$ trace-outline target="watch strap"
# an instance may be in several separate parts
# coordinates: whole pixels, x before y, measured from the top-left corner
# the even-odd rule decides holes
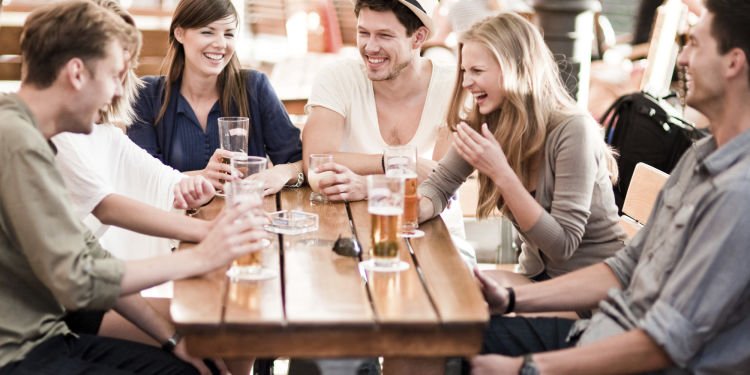
[[[539,370],[534,361],[531,353],[523,355],[523,361],[521,366],[519,370],[519,375],[538,375],[540,374]]]
[[[179,332],[175,332],[172,336],[165,341],[161,346],[162,350],[166,351],[167,352],[173,352],[182,337],[180,333]]]
[[[285,187],[292,188],[296,188],[301,187],[304,182],[305,178],[304,173],[300,171],[299,171],[297,175],[297,179],[295,183],[293,184],[286,184]]]

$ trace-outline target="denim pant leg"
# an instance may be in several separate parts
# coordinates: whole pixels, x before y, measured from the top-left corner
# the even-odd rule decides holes
[[[570,347],[575,343],[566,342],[567,335],[575,320],[556,318],[536,318],[514,317],[492,316],[489,327],[485,330],[482,349],[482,354],[500,354],[510,356],[520,356],[525,354],[548,351]]]
[[[175,375],[179,374],[194,375],[198,374],[197,370],[191,365],[182,361],[173,355],[157,348],[142,344],[128,341],[82,334],[79,338],[72,335],[60,335],[51,338],[36,347],[21,361],[12,363],[0,369],[0,374],[36,375],[101,374],[152,374]]]

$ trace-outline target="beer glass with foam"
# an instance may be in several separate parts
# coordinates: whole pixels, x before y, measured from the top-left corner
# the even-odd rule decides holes
[[[399,255],[399,247],[401,239],[399,238],[400,222],[404,206],[404,181],[401,177],[382,175],[368,175],[367,179],[368,199],[368,212],[371,219],[371,254],[375,267],[383,269],[398,267],[400,262]]]
[[[410,145],[399,145],[397,146],[388,146],[384,151],[384,159],[385,173],[389,176],[400,177],[404,179],[404,210],[401,219],[401,227],[400,231],[403,236],[413,236],[417,233],[418,223],[418,207],[417,188],[418,184],[417,173],[417,150],[416,146]]]

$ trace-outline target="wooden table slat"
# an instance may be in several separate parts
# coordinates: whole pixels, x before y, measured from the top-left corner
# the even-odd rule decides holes
[[[465,264],[458,252],[453,245],[450,235],[442,220],[438,217],[420,225],[420,229],[426,233],[424,237],[410,240],[413,249],[418,262],[424,274],[426,286],[438,310],[443,323],[456,323],[486,321],[490,318],[486,303],[469,268]]]
[[[207,324],[212,323],[218,325],[224,322],[228,324],[253,324],[259,326],[277,326],[285,324],[280,277],[261,281],[230,281],[225,274],[227,266],[202,277],[211,281],[209,285],[199,279],[175,283],[175,297],[171,309],[175,319],[175,323],[184,325],[198,323]],[[273,269],[280,275],[278,244],[277,235],[271,237],[272,244],[263,252],[264,266]],[[224,198],[217,197],[215,201],[200,210],[196,217],[209,220],[215,218],[220,212],[224,204]],[[275,195],[264,198],[264,211],[276,211]],[[181,244],[180,249],[190,249],[194,244]],[[205,296],[210,296],[211,300],[207,302]]]
[[[350,230],[345,205],[341,203],[334,204],[310,205],[308,188],[283,191],[281,195],[281,209],[297,209],[318,214],[320,223],[318,231],[296,236],[284,236],[286,312],[289,325],[329,324],[336,321],[341,324],[370,326],[374,323],[373,315],[366,289],[358,271],[356,259],[339,256],[332,251],[332,246],[338,234],[350,236]]]
[[[399,250],[400,259],[410,265],[408,270],[397,272],[367,272],[368,284],[379,324],[404,324],[408,323],[433,324],[437,322],[439,318],[431,302],[417,271],[416,267],[406,246],[405,240],[401,240]],[[363,249],[363,259],[369,259],[372,242],[370,234],[371,222],[367,207],[367,201],[352,202],[350,205],[353,217]]]

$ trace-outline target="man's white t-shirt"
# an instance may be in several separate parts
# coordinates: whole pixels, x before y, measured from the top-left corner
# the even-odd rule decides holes
[[[119,128],[109,124],[95,125],[91,134],[62,133],[51,138],[57,149],[56,162],[66,184],[77,215],[99,239],[101,244],[115,256],[124,259],[140,259],[169,253],[171,248],[170,240],[144,235],[120,228],[102,224],[91,212],[107,195],[115,193],[140,201],[164,210],[170,210],[172,206],[174,184],[185,178],[183,174],[163,164],[129,139]]]
[[[320,70],[316,78],[305,110],[308,114],[313,106],[320,106],[331,110],[345,117],[345,131],[339,152],[345,152],[372,154],[381,154],[387,145],[380,132],[372,82],[367,76],[364,64],[360,59],[345,59],[330,64]],[[416,132],[408,144],[416,146],[420,157],[431,160],[440,128],[445,126],[445,118],[450,102],[456,78],[455,66],[433,64],[432,74],[422,115]],[[460,205],[457,201],[441,214],[452,235],[462,240],[466,237]],[[463,255],[466,246],[460,246]],[[469,258],[473,257],[473,249],[471,254],[467,254]]]

